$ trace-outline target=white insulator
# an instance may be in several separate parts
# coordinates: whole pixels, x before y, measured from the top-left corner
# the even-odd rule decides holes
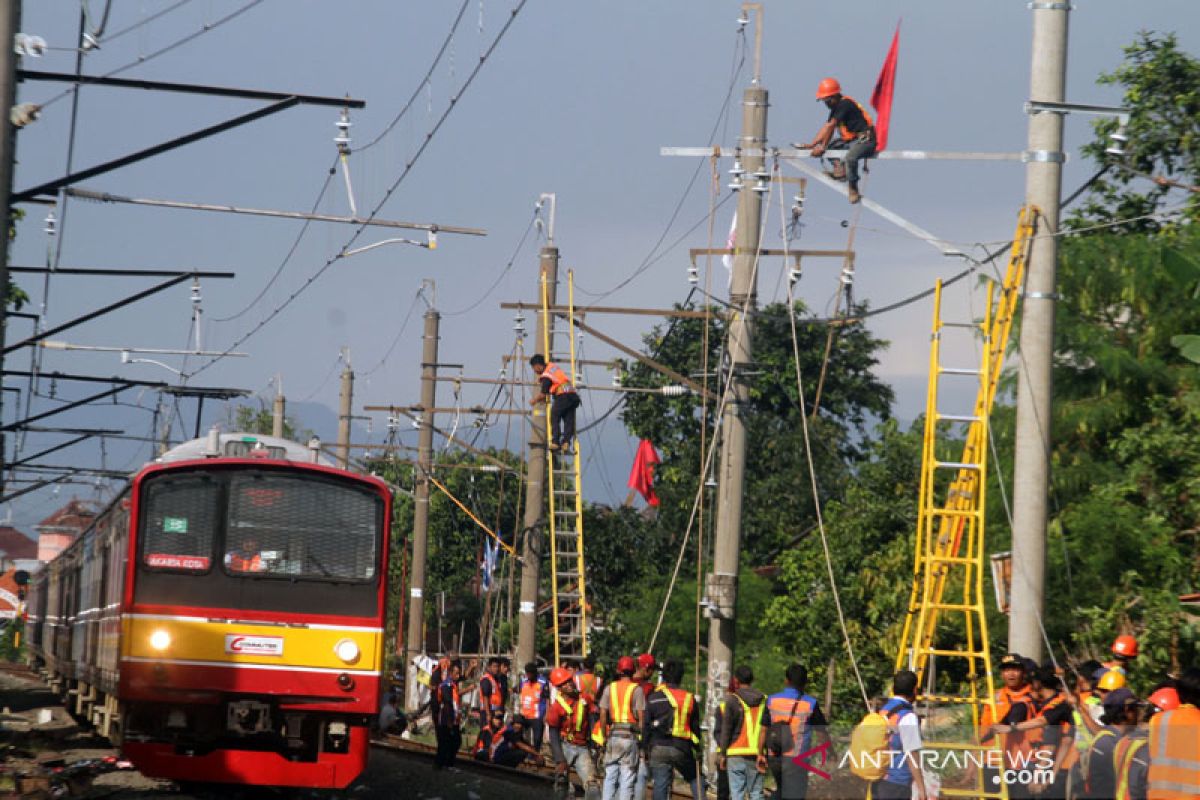
[[[665,396],[674,397],[683,396],[690,393],[690,391],[688,387],[680,385],[667,385],[660,387],[661,394]]]

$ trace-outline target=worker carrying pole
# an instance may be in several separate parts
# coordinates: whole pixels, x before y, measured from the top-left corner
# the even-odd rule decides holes
[[[859,161],[875,155],[877,151],[876,131],[872,118],[863,105],[852,98],[842,94],[840,84],[835,78],[829,77],[820,81],[816,94],[816,100],[824,102],[830,112],[828,118],[810,143],[795,143],[797,149],[811,149],[812,157],[820,157],[829,149],[846,148],[844,161],[833,159],[833,170],[827,173],[836,180],[846,180],[849,188],[848,197],[851,204],[860,203],[861,195],[859,188]]]

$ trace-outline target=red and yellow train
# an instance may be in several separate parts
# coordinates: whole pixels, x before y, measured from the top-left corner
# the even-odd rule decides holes
[[[277,438],[215,433],[179,446],[135,474],[126,490],[100,513],[90,528],[30,581],[27,628],[31,657],[76,713],[94,723],[144,774],[181,781],[323,788],[344,788],[365,769],[370,726],[381,706],[385,606],[391,494],[382,481],[317,463],[315,451]]]

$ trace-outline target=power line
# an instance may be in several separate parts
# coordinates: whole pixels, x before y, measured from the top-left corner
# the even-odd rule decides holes
[[[459,26],[470,0],[464,0],[456,16],[448,33],[429,68],[422,79],[417,85],[409,99],[393,119],[377,136],[364,146],[357,148],[360,153],[373,147],[389,134],[408,112],[422,91],[429,83],[435,70],[439,64]]]
[[[43,109],[57,102],[68,95],[76,92],[81,87],[89,83],[91,77],[112,77],[135,67],[140,66],[189,42],[229,22],[265,1],[263,0],[252,0],[238,9],[212,23],[207,23],[197,30],[145,56],[141,56],[137,59],[100,76],[81,76],[73,87],[65,90],[41,104]]]
[[[420,288],[414,295],[409,308],[396,334],[383,355],[373,368],[361,374],[364,377],[371,375],[383,366],[391,355],[406,329],[422,295],[422,291]]]
[[[162,17],[193,1],[191,0],[177,0],[179,1],[134,23],[107,36],[100,37],[99,41],[109,43]]]
[[[344,246],[264,319],[248,332],[239,338],[219,356],[214,357],[186,377],[191,378],[203,371],[234,351],[272,321],[335,263],[345,258],[345,253],[359,238],[369,222],[375,218],[383,207],[411,172],[461,98],[494,52],[529,0],[520,0],[510,13],[508,18],[488,49],[480,58],[457,94],[453,97],[440,117],[427,133],[418,149],[399,176],[386,191],[383,197],[370,213],[364,223],[359,226]]]
[[[521,252],[530,232],[534,227],[538,217],[536,209],[511,256],[500,273],[492,284],[479,299],[462,309],[450,312],[443,312],[442,317],[448,317],[457,316],[471,312],[485,301],[495,290],[503,279],[510,271]]]
[[[598,300],[605,298],[632,282],[677,245],[687,234],[676,241],[655,258],[655,254],[669,233],[692,190],[704,165],[702,160],[698,164],[657,241],[638,267],[628,276],[611,289],[601,293],[594,293],[582,288],[576,282],[576,289],[583,294]],[[731,98],[745,61],[744,30],[739,30],[734,49],[734,61],[728,87],[715,123],[708,138],[708,144],[711,145],[728,114]],[[699,223],[686,233],[690,234]],[[701,223],[707,219],[707,214]]]
[[[239,318],[245,314],[261,300],[280,276],[296,251],[312,222],[311,218],[305,220],[287,253],[267,283],[249,303],[239,311],[229,316],[220,318],[213,318],[211,322],[220,323],[231,321]],[[335,156],[334,162],[329,169],[325,180],[315,200],[309,213],[315,214],[320,205],[336,171],[338,157]]]

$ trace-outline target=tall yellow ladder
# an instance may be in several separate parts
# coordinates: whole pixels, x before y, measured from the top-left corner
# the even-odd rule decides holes
[[[550,542],[553,628],[555,664],[581,659],[588,654],[584,540],[580,445],[577,438],[566,453],[547,448],[548,502],[549,538]],[[549,290],[544,272],[542,278],[543,349],[548,362],[569,361],[567,372],[574,387],[579,383],[576,354],[576,331],[574,318],[573,271],[568,271],[568,312],[565,326],[554,326],[549,303]],[[553,441],[551,414],[546,412],[546,441]],[[568,341],[564,345],[555,340],[563,337]]]
[[[995,283],[989,283],[983,323],[955,323],[942,320],[942,283],[937,281],[935,293],[912,591],[895,669],[912,669],[921,681],[917,702],[948,711],[968,707],[974,735],[969,742],[937,740],[936,724],[929,726],[926,748],[945,751],[985,751],[999,748],[995,738],[985,745],[978,744],[980,716],[985,704],[994,711],[995,693],[984,604],[985,522],[989,420],[1024,280],[1037,214],[1035,207],[1021,208],[1004,281],[997,293]],[[946,367],[940,362],[943,338],[957,328],[983,337],[983,352],[979,368]],[[939,405],[940,380],[971,377],[979,383],[974,406],[969,414],[946,413]],[[975,770],[975,788],[942,787],[942,797],[1008,798],[1006,784],[988,784],[985,771]],[[941,657],[953,671],[966,672],[965,688],[950,694],[937,693],[933,668]],[[962,455],[956,462],[939,459],[941,435],[966,426]],[[939,476],[950,471],[950,481],[943,493]],[[948,588],[957,596],[946,598]]]

